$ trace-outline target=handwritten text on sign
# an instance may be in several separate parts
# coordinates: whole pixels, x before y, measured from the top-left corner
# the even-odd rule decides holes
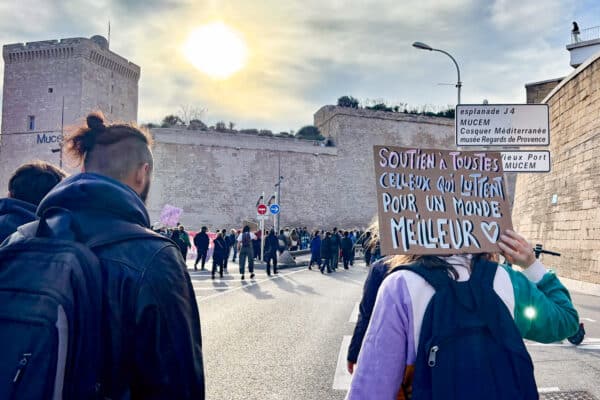
[[[445,254],[495,252],[500,251],[496,243],[502,230],[512,229],[510,213],[505,186],[500,153],[475,151],[469,152],[420,149],[388,146],[374,146],[381,246],[383,254]]]

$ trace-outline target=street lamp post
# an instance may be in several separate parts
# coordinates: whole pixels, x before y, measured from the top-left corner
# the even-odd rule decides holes
[[[277,196],[276,201],[279,206],[280,206],[280,211],[281,209],[281,183],[284,178],[281,174],[281,156],[279,152],[278,157],[278,180],[276,184],[275,183],[275,187],[277,187]],[[277,215],[276,218],[276,233],[279,234],[280,228],[280,220],[281,210]]]
[[[458,79],[456,84],[458,95],[457,104],[461,104],[461,90],[462,84],[460,76],[460,70],[458,64],[452,55],[445,51],[440,49],[433,48],[425,43],[419,42],[414,42],[412,46],[418,49],[440,52],[448,56],[452,60],[456,67],[457,71]]]

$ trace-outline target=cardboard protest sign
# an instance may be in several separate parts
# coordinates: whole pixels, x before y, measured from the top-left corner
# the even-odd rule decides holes
[[[160,216],[160,222],[168,227],[175,226],[179,220],[183,212],[183,209],[166,204],[161,211]]]
[[[444,255],[464,253],[499,252],[497,241],[501,232],[513,228],[503,174],[501,154],[497,152],[475,151],[451,151],[383,146],[374,146],[374,156],[381,246],[382,254],[431,254]]]

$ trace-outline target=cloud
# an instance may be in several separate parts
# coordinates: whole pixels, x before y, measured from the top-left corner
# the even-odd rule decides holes
[[[556,21],[560,20],[560,16],[565,14],[570,7],[567,2],[558,0],[544,0],[543,6],[537,1],[509,0],[494,0],[491,11],[491,20],[497,29],[515,33],[523,34],[539,32],[540,27],[553,30],[556,26],[554,25]]]
[[[331,0],[196,1],[188,0],[106,0],[62,1],[22,0],[19,7],[0,3],[0,40],[5,43],[105,34],[109,17],[112,29],[111,49],[142,67],[138,115],[141,121],[159,121],[163,116],[177,111],[182,104],[208,109],[205,118],[208,125],[220,120],[236,122],[238,127],[268,128],[275,131],[295,129],[312,122],[312,114],[324,103],[334,103],[339,96],[348,94],[363,99],[385,99],[417,106],[422,104],[445,105],[456,100],[456,88],[437,83],[456,83],[456,70],[446,55],[414,49],[411,45],[416,40],[452,53],[459,63],[464,84],[463,102],[479,102],[485,97],[491,101],[520,102],[524,99],[524,83],[563,76],[570,72],[565,44],[568,40],[571,20],[577,19],[582,29],[594,23],[591,10],[600,11],[600,7],[592,1],[575,5],[567,0],[547,0],[541,9],[539,2],[530,0],[456,1],[427,0],[412,1],[382,0],[351,1]],[[248,66],[229,80],[216,82],[194,69],[182,56],[181,45],[196,26],[220,19],[242,33],[250,49]]]

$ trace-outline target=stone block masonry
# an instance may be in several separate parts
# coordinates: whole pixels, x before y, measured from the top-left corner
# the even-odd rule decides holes
[[[109,50],[107,40],[99,35],[91,38],[75,38],[3,45],[4,73],[2,115],[2,123],[0,139],[0,190],[6,187],[8,176],[21,164],[36,158],[59,164],[60,152],[51,152],[58,149],[61,135],[61,126],[65,131],[72,126],[83,123],[83,118],[91,111],[101,110],[110,121],[137,121],[139,67]]]
[[[163,204],[171,204],[184,209],[182,224],[196,229],[203,225],[219,228],[239,226],[242,220],[256,217],[256,201],[263,191],[268,199],[276,190],[279,161],[284,178],[281,188],[281,226],[304,226],[327,229],[338,227],[366,227],[377,213],[373,160],[373,144],[405,145],[435,148],[453,148],[454,138],[453,120],[325,106],[315,114],[315,123],[323,134],[334,142],[334,147],[322,147],[315,143],[293,138],[263,137],[249,134],[179,129],[152,129],[155,140],[155,178],[148,205],[151,218],[157,222]]]
[[[555,269],[558,274],[567,278],[594,283],[600,283],[600,137],[600,120],[596,117],[600,111],[600,102],[585,99],[600,99],[600,60],[597,55],[581,66],[559,84],[544,100],[550,106],[550,114],[552,169],[550,173],[540,174],[520,174],[517,179],[513,212],[514,227],[534,243],[542,243],[545,248],[562,253],[562,257],[542,256],[545,263]]]

